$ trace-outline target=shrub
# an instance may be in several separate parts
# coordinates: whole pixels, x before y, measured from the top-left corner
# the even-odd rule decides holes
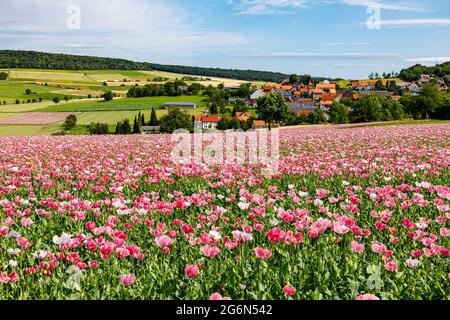
[[[107,124],[98,122],[96,123],[91,123],[88,127],[89,133],[92,135],[100,135],[109,134],[109,128]]]

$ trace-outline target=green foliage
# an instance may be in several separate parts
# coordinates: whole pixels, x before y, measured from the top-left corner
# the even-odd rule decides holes
[[[60,100],[58,97],[54,97],[52,100],[56,105],[59,104]]]
[[[76,115],[70,115],[67,117],[66,118],[64,123],[63,126],[66,129],[64,130],[69,130],[75,127],[77,123],[77,119]]]
[[[152,109],[151,115],[150,119],[150,121],[149,125],[152,126],[157,126],[159,125],[159,121],[157,116],[156,111],[153,107]]]
[[[88,126],[88,130],[91,135],[102,135],[109,134],[109,128],[107,124],[98,122],[96,123],[92,123]]]
[[[400,78],[405,81],[415,81],[419,79],[421,75],[425,74],[432,75],[440,77],[443,77],[450,74],[450,62],[444,62],[446,63],[436,65],[434,66],[428,67],[418,64],[406,69],[401,70],[400,74]]]
[[[445,95],[432,85],[423,86],[421,94],[417,96],[407,95],[403,96],[400,100],[400,102],[404,107],[405,112],[410,115],[415,119],[442,119],[440,120],[450,119],[450,101]]]
[[[347,106],[341,103],[337,102],[335,102],[330,106],[328,111],[329,119],[330,122],[336,124],[344,124],[349,122],[349,110]]]
[[[266,96],[262,97],[257,100],[257,113],[259,118],[269,123],[269,130],[271,129],[271,125],[275,122],[283,122],[287,115],[288,111],[288,107],[283,96],[280,93],[276,93],[270,96]]]
[[[312,79],[310,75],[301,75],[301,76],[296,74],[292,74],[289,78],[289,83],[292,85],[299,83],[308,84],[312,81]]]
[[[315,109],[314,111],[307,116],[307,122],[311,124],[319,124],[326,123],[326,116],[324,111],[320,109]]]
[[[118,122],[116,126],[115,133],[116,134],[120,134],[124,135],[133,133],[132,132],[132,129],[130,124],[129,119],[125,119],[125,120]]]
[[[6,80],[8,77],[8,73],[4,72],[0,72],[0,80]]]
[[[169,110],[168,114],[162,117],[160,121],[161,132],[171,133],[178,129],[185,129],[191,131],[193,130],[193,125],[191,120],[191,116],[185,112],[183,112],[177,108],[173,108]]]
[[[114,97],[114,95],[111,91],[107,91],[104,95],[103,93],[103,98],[105,102],[112,101]]]

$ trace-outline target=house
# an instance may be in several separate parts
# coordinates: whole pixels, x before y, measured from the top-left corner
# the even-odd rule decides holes
[[[406,82],[399,82],[395,85],[398,85],[396,86],[402,89],[405,89],[412,83]]]
[[[420,75],[420,79],[417,81],[421,84],[425,84],[430,82],[433,78],[429,75]]]
[[[268,129],[269,127],[269,123],[265,122],[267,121],[259,120],[255,120],[254,119],[252,128],[256,130],[257,129]],[[279,124],[277,123],[272,123],[271,126],[271,128],[275,128],[279,127]]]
[[[236,112],[236,118],[241,121],[245,121],[245,122],[249,120],[252,116],[251,112]]]
[[[313,98],[313,100],[318,101],[322,98],[322,96],[324,93],[325,92],[321,89],[312,89],[311,91],[310,89],[310,94],[312,94]]]
[[[335,93],[336,91],[336,84],[334,83],[330,83],[327,81],[325,81],[316,85],[316,89],[322,89],[323,91],[330,92],[330,90],[334,90]]]
[[[195,115],[194,118],[194,127],[198,129],[205,129],[203,130],[210,129],[217,129],[219,123],[221,118],[217,116],[213,115],[207,116]]]
[[[332,100],[322,100],[320,103],[320,109],[325,111],[329,110],[329,108],[332,104],[333,106],[334,101]]]
[[[183,93],[187,93],[189,90],[188,86],[178,86],[178,87]]]
[[[272,83],[266,83],[265,85],[264,83],[262,90],[263,88],[263,92],[271,92],[273,88],[277,89],[281,89],[281,85],[280,84]]]
[[[264,97],[265,96],[264,92],[260,89],[255,90],[252,94],[251,92],[250,99],[251,100],[256,100],[261,97]]]
[[[422,89],[418,84],[413,82],[414,83],[412,83],[406,87],[407,90],[413,93],[419,93],[423,90]]]
[[[189,109],[196,109],[197,106],[196,103],[188,102],[168,102],[164,104],[164,107],[168,109],[172,108]]]
[[[377,80],[365,80],[361,81],[352,81],[351,84],[352,89],[357,90],[363,90],[367,91],[370,90],[374,90]]]
[[[436,88],[443,92],[447,92],[448,90],[448,86],[444,83],[439,83],[435,85]]]

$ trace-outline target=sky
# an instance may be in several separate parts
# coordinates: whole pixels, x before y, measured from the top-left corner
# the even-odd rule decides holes
[[[0,0],[0,49],[12,49],[88,55],[129,59],[135,61],[182,65],[275,71],[286,73],[309,74],[316,76],[356,79],[367,78],[371,72],[397,72],[404,68],[417,63],[432,65],[450,60],[450,1],[446,0],[267,0],[16,0],[12,1]]]

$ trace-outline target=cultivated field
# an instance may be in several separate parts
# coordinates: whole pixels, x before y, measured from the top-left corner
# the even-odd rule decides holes
[[[261,175],[264,164],[244,165],[230,162],[211,166],[191,163],[175,164],[170,156],[174,146],[170,135],[128,136],[1,138],[0,143],[0,213],[2,217],[0,227],[0,294],[3,299],[262,299],[428,299],[450,299],[449,277],[450,159],[450,124],[436,125],[351,128],[343,130],[336,126],[319,126],[281,131],[279,168],[277,176]]]
[[[0,81],[0,114],[4,114],[0,125],[0,136],[21,135],[25,136],[32,135],[51,134],[61,130],[63,113],[57,116],[53,126],[44,125],[40,120],[31,121],[34,117],[34,112],[54,112],[78,113],[80,118],[79,125],[86,126],[91,122],[103,122],[112,126],[128,117],[132,121],[139,110],[149,117],[150,109],[156,108],[158,117],[167,114],[167,110],[158,110],[167,102],[194,102],[198,104],[198,109],[186,110],[189,114],[204,114],[206,96],[158,97],[153,97],[137,99],[124,99],[130,86],[147,84],[147,81],[163,75],[155,72],[111,70],[71,71],[26,69],[16,69],[6,70],[2,70],[10,73],[7,81]],[[118,99],[108,102],[102,102],[101,96],[109,90],[118,95]],[[181,79],[184,75],[164,73],[164,77],[170,80]],[[77,133],[87,133],[85,126],[72,130]],[[40,125],[28,126],[22,126],[26,123],[40,123]],[[61,101],[56,105],[52,100],[57,97]],[[215,79],[212,84],[216,85],[223,82],[214,82],[218,80],[228,80],[226,79]],[[105,80],[109,81],[107,86],[102,85]],[[65,97],[71,99],[66,102]],[[31,93],[27,94],[28,89]],[[127,82],[123,82],[126,78]],[[90,95],[91,99],[87,99]]]
[[[34,125],[41,125],[50,124],[58,122],[64,121],[65,118],[71,114],[78,115],[77,113],[66,113],[62,112],[48,113],[35,113],[29,112],[31,113],[27,113],[14,115],[8,117],[0,118],[0,125],[25,125],[29,124]]]

